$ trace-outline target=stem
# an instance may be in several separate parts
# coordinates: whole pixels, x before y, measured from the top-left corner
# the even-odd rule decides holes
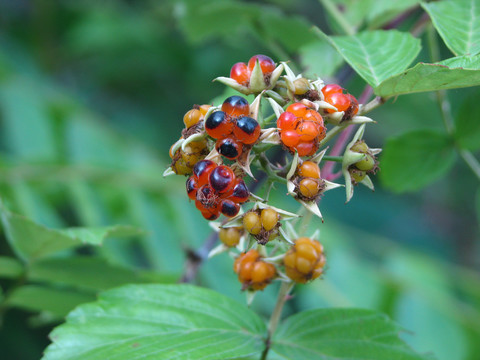
[[[338,8],[331,0],[319,0],[320,2],[324,7],[327,12],[334,18],[338,25],[342,28],[343,32],[347,35],[355,35],[356,31],[356,29],[350,25],[350,24],[339,9]]]
[[[382,97],[378,96],[371,101],[362,107],[359,112],[358,115],[364,115],[372,111],[378,107],[382,105],[386,102],[386,99]]]
[[[343,161],[343,156],[324,156],[322,160],[328,161],[341,162]]]
[[[461,149],[457,149],[458,152],[461,157],[469,167],[478,179],[480,180],[480,164],[470,151]]]
[[[290,292],[294,285],[294,282],[282,282],[278,295],[276,304],[269,321],[268,330],[268,336],[266,342],[266,347],[262,355],[261,360],[266,360],[270,347],[271,339],[278,325],[284,305],[288,297],[289,292]]]

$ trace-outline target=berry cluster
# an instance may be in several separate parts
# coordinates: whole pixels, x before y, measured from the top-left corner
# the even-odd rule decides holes
[[[252,249],[247,252],[240,255],[234,262],[234,271],[238,274],[238,278],[242,285],[242,290],[248,289],[251,290],[263,290],[274,278],[276,274],[276,269],[273,264],[263,261],[261,256],[257,250]]]
[[[193,175],[189,177],[186,183],[187,194],[191,200],[195,200],[195,204],[197,208],[206,220],[215,220],[222,214],[228,217],[232,217],[238,214],[240,210],[240,204],[248,200],[249,196],[249,192],[244,181],[236,177],[233,171],[230,167],[223,165],[218,165],[214,162],[210,160],[202,160],[195,164],[193,168]]]
[[[365,154],[363,159],[351,165],[348,169],[352,179],[352,181],[355,185],[360,182],[369,174],[375,174],[378,169],[378,163],[375,157],[370,150],[367,144],[362,140],[358,140],[350,149],[351,151],[363,154]]]
[[[270,57],[263,55],[256,55],[251,57],[247,64],[243,62],[239,62],[233,65],[230,72],[230,78],[234,79],[240,84],[244,86],[248,87],[250,81],[251,75],[257,62],[258,61],[266,83],[269,84],[269,79],[276,66],[274,62]]]
[[[182,150],[181,148],[177,149],[175,153],[172,153],[173,145],[170,149],[169,154],[172,160],[171,169],[178,175],[188,175],[192,174],[193,168],[196,163],[205,158],[206,155],[208,154],[207,143],[205,139],[204,140],[189,142]]]
[[[358,113],[359,105],[357,99],[352,95],[347,93],[345,94],[343,88],[336,84],[326,84],[321,90],[325,101],[336,108],[338,112],[344,112],[343,120],[349,120]],[[328,113],[334,113],[335,110],[327,108],[324,110]]]
[[[320,175],[320,169],[317,163],[310,161],[305,161],[297,167],[296,176],[292,181],[295,185],[295,192],[299,198],[306,201],[310,201],[315,200],[322,191],[325,185]]]
[[[274,209],[270,208],[252,210],[246,213],[243,217],[243,226],[246,231],[250,234],[255,237],[259,244],[264,245],[268,242],[274,239],[278,236],[278,229],[280,225],[279,221],[280,217],[278,213]]]
[[[231,96],[225,100],[221,107],[221,111],[214,112],[209,116],[205,122],[205,130],[209,136],[217,140],[215,147],[220,154],[228,159],[233,160],[237,159],[253,144],[257,141],[260,135],[260,126],[256,120],[248,116],[250,112],[249,104],[246,99],[240,96]]]
[[[297,151],[300,156],[311,156],[318,150],[319,142],[325,137],[326,131],[322,116],[316,111],[307,107],[302,103],[297,102],[290,105],[280,116],[277,121],[277,126],[280,131],[281,142],[292,153]]]
[[[310,280],[318,278],[323,272],[326,261],[324,254],[323,247],[319,242],[306,237],[303,237],[296,240],[295,244],[289,249],[284,258],[283,263],[284,261],[286,275],[291,279],[298,283],[305,283]]]

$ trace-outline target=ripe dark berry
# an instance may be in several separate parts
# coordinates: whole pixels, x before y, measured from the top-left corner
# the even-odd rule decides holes
[[[188,196],[191,200],[196,200],[197,191],[198,187],[197,180],[192,176],[188,178],[186,182],[186,188]]]
[[[216,144],[216,148],[219,153],[220,154],[228,159],[233,160],[237,159],[241,154],[242,152],[242,144],[241,144],[234,139],[229,137],[224,139],[218,140]]]
[[[218,196],[214,190],[208,185],[202,185],[197,191],[196,201],[195,204],[197,208],[202,211],[204,209],[213,209],[218,208],[219,200]]]
[[[241,62],[240,62],[233,65],[230,72],[230,77],[235,80],[240,84],[246,86],[248,85],[250,78],[250,71],[245,63]]]
[[[250,59],[248,63],[248,67],[250,71],[254,71],[253,70],[257,61],[259,62],[262,72],[264,75],[268,75],[272,73],[275,69],[275,64],[273,60],[269,57],[268,56],[259,54],[252,57]]]
[[[198,162],[197,162],[193,168],[193,175],[197,178],[197,182],[199,187],[204,185],[208,183],[208,178],[212,170],[216,168],[217,164],[210,160],[202,160]]]
[[[258,140],[260,133],[261,127],[255,119],[248,117],[244,116],[237,119],[236,125],[233,130],[234,136],[240,141],[245,144],[253,144]]]
[[[249,191],[244,181],[242,180],[238,180],[233,189],[233,193],[229,196],[229,199],[235,202],[240,203],[247,201],[250,195]]]
[[[287,276],[296,282],[301,283],[305,283],[310,280],[318,278],[323,272],[326,260],[323,251],[323,246],[317,241],[305,237],[297,239],[295,243],[286,254],[284,258],[285,271]]]
[[[218,209],[202,209],[200,211],[203,217],[207,220],[211,221],[216,220],[220,215],[220,211],[219,213]]]
[[[233,217],[237,215],[239,213],[240,209],[240,205],[230,200],[226,199],[221,202],[220,210],[222,214],[228,217]]]
[[[215,168],[210,174],[209,179],[209,183],[212,188],[219,193],[223,193],[228,191],[234,187],[235,183],[235,175],[232,170],[232,169],[224,165],[220,165]]]
[[[228,115],[233,117],[244,116],[248,116],[250,111],[248,102],[244,97],[234,95],[226,99],[222,105],[221,110]]]
[[[216,139],[220,139],[225,137],[232,133],[234,126],[234,122],[222,111],[216,111],[210,115],[207,119],[205,123],[205,129],[208,135]]]

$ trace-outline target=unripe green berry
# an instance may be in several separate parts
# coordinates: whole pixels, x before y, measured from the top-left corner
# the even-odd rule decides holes
[[[375,165],[375,161],[373,157],[371,155],[367,154],[366,154],[365,158],[355,164],[355,165],[359,170],[368,171],[373,169]]]
[[[367,144],[362,140],[360,140],[356,142],[350,149],[352,151],[360,153],[367,153],[369,149]]]
[[[350,168],[349,171],[352,179],[354,183],[358,183],[362,181],[366,176],[366,171],[361,170],[354,168]]]
[[[293,85],[294,83],[295,90],[294,94],[297,95],[303,95],[308,91],[310,90],[310,86],[308,80],[305,78],[300,78],[295,80],[294,79]]]

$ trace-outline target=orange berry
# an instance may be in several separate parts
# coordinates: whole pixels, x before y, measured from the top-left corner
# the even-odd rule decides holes
[[[245,86],[249,86],[248,85],[250,78],[250,71],[245,63],[241,62],[240,62],[233,65],[230,72],[230,78],[234,79],[236,81],[240,84]]]
[[[308,199],[312,199],[316,197],[320,191],[320,183],[317,179],[309,178],[305,178],[300,181],[300,182],[298,186],[298,190],[302,196],[303,196]]]
[[[261,211],[261,215],[260,216],[263,229],[267,231],[272,231],[270,230],[274,229],[277,224],[279,219],[279,215],[275,210],[270,208],[266,208]]]
[[[294,147],[299,143],[300,139],[300,135],[294,130],[288,130],[286,131],[282,131],[281,134],[281,140],[284,145],[290,148]]]
[[[304,237],[296,240],[295,244],[288,250],[284,258],[285,271],[287,276],[296,282],[301,283],[305,283],[310,280],[317,278],[323,273],[323,269],[326,261],[325,258],[322,245],[318,242],[309,238]]]
[[[308,108],[302,103],[297,102],[290,105],[286,110],[286,112],[288,112],[292,113],[296,116],[299,117],[303,117],[307,112]]]
[[[191,109],[184,115],[183,120],[184,123],[187,129],[197,124],[200,120],[202,120],[204,115],[202,115],[201,111],[197,109]]]
[[[252,72],[254,68],[257,61],[257,59],[260,65],[261,69],[261,70],[264,75],[271,74],[275,69],[275,62],[269,57],[268,56],[259,54],[254,56],[250,58],[248,64],[248,69]]]
[[[325,97],[329,96],[334,93],[343,93],[343,88],[336,84],[326,84],[321,90],[324,96]]]
[[[219,238],[222,243],[229,247],[233,247],[237,245],[238,245],[239,242],[243,232],[243,229],[240,227],[231,227],[229,228],[221,228],[219,232]]]
[[[311,141],[309,142],[299,142],[295,147],[298,152],[299,156],[303,157],[304,156],[309,156],[314,155],[318,148],[318,144],[317,141]]]
[[[261,257],[257,250],[253,249],[240,255],[234,262],[234,270],[238,275],[238,279],[243,285],[243,289],[262,290],[272,281],[276,274],[276,270],[274,265],[261,260]]]
[[[299,166],[298,171],[298,175],[302,177],[317,179],[320,179],[320,169],[317,163],[316,163],[312,161],[305,161]]]
[[[334,93],[327,96],[325,97],[325,101],[337,108],[337,111],[341,112],[342,111],[346,111],[349,107],[351,102],[348,96],[342,93]],[[325,110],[329,113],[333,113],[336,112],[332,109],[327,109]]]

